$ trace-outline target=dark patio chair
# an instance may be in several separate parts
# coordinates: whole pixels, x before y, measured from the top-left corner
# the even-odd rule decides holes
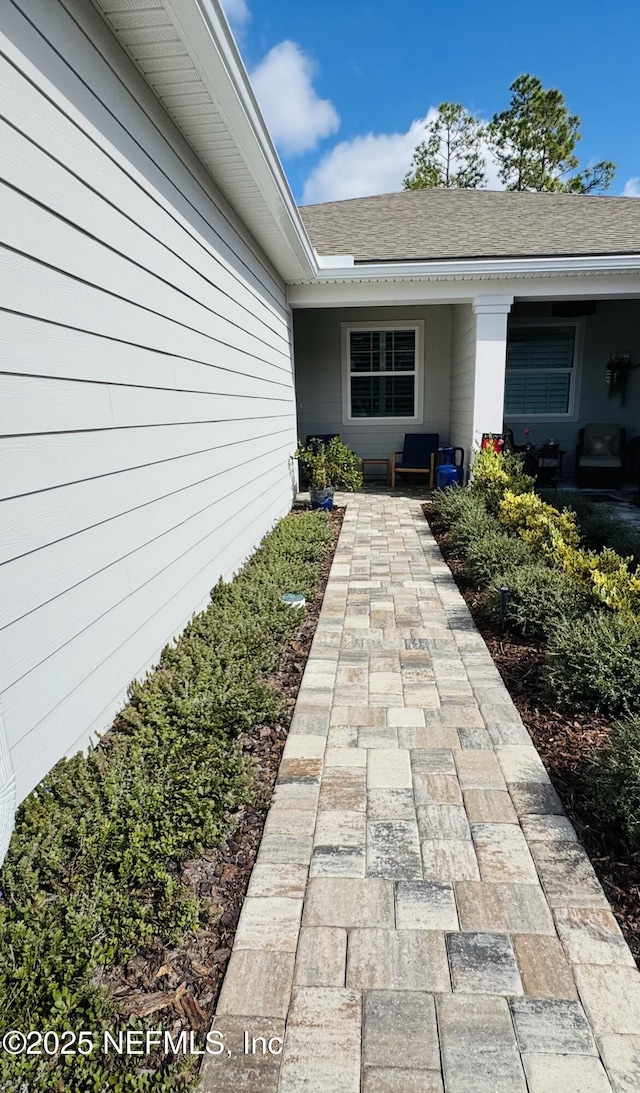
[[[589,487],[605,489],[610,488],[615,489],[621,487],[623,476],[623,465],[625,453],[625,429],[617,424],[589,424],[580,429],[575,462],[575,479],[579,488]]]
[[[439,434],[435,433],[425,434],[411,433],[405,434],[402,452],[392,452],[391,467],[391,487],[395,487],[396,474],[411,475],[420,474],[428,476],[429,488],[433,488],[436,456],[439,445]]]
[[[340,438],[340,434],[311,434],[306,437],[305,446],[321,444],[327,445],[335,438]]]

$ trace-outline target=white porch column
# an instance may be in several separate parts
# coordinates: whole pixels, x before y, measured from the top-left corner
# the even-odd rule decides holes
[[[474,298],[473,305],[476,321],[476,334],[473,412],[473,444],[478,445],[484,432],[502,433],[503,429],[507,328],[508,317],[514,296],[496,296],[485,295]]]

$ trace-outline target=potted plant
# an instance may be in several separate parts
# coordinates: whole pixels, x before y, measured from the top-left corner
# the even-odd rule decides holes
[[[310,488],[311,507],[332,510],[334,493],[336,489],[352,492],[359,489],[363,483],[359,457],[345,445],[337,435],[327,443],[312,437],[308,445],[299,444],[293,457],[299,461]]]

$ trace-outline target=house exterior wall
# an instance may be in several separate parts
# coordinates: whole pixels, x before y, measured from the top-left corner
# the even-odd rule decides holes
[[[299,436],[303,439],[315,433],[339,433],[346,444],[364,458],[390,458],[392,451],[401,449],[405,432],[438,432],[442,444],[449,439],[451,308],[447,305],[426,306],[302,309],[294,312],[294,340]],[[410,321],[422,320],[425,325],[425,357],[423,399],[423,423],[406,425],[383,419],[365,419],[343,422],[342,377],[342,323],[348,323]]]
[[[545,418],[534,416],[527,418],[505,418],[505,424],[513,429],[516,443],[525,443],[523,428],[530,428],[530,441],[536,444],[553,437],[566,452],[562,473],[568,478],[573,472],[575,451],[580,427],[588,423],[618,423],[627,429],[627,438],[640,434],[640,370],[632,372],[629,380],[626,405],[622,405],[619,397],[609,398],[609,390],[605,380],[606,363],[611,353],[619,351],[630,351],[633,364],[640,364],[640,300],[602,300],[597,302],[595,313],[578,319],[579,331],[575,381],[578,385],[574,413],[565,418]],[[529,306],[524,316],[516,304],[511,315],[525,323],[529,320],[540,322],[551,317],[551,303]]]
[[[2,89],[2,213],[0,367],[0,696],[21,800],[61,756],[77,750],[108,725],[130,682],[153,663],[162,647],[207,600],[211,585],[234,572],[293,499],[289,459],[296,437],[290,320],[283,286],[87,0],[21,0],[3,5],[0,14]]]
[[[471,303],[454,305],[452,311],[451,369],[450,390],[450,440],[452,445],[459,446],[465,449],[465,460],[468,466],[469,455],[473,440],[475,382],[476,318]]]

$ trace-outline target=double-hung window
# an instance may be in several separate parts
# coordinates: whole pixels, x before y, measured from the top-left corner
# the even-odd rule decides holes
[[[524,325],[512,324],[508,329],[504,412],[506,417],[563,416],[572,413],[575,395],[576,369],[576,324],[540,325]]]
[[[343,324],[343,370],[344,416],[346,421],[372,418],[411,423],[422,421],[422,385],[423,323],[396,323],[386,324]]]

